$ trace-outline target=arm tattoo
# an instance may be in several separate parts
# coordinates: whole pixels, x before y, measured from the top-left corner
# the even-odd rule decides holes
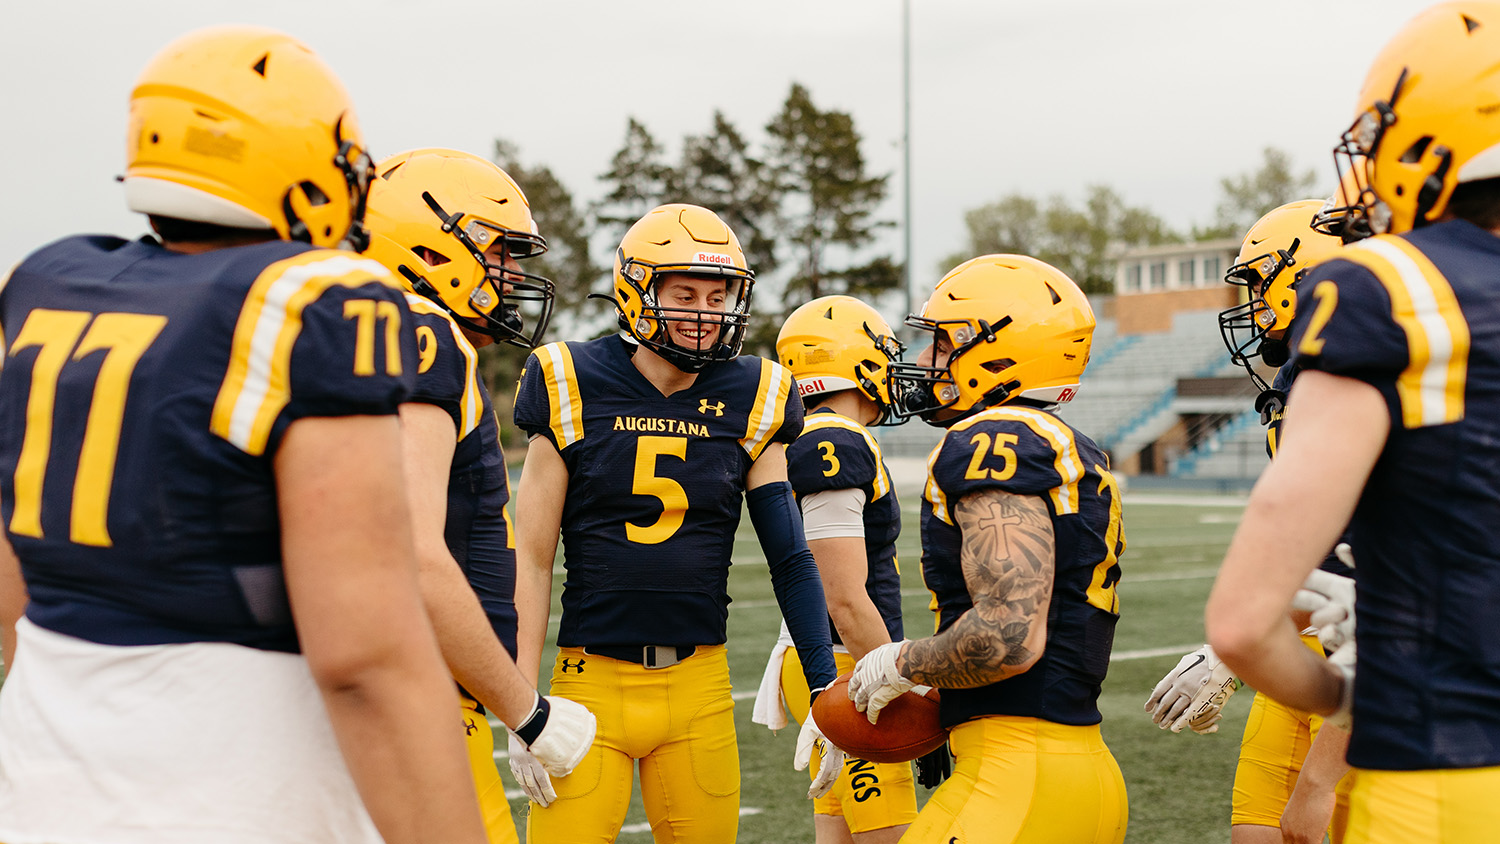
[[[962,539],[961,564],[973,606],[942,634],[913,642],[903,655],[903,674],[915,682],[947,688],[969,688],[986,685],[1023,672],[1040,653],[1045,641],[1045,623],[1052,592],[1055,567],[1055,542],[1050,515],[1044,498],[987,490],[963,497],[955,508]]]

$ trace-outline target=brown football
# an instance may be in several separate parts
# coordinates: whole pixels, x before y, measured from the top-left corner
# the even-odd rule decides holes
[[[818,696],[812,707],[813,716],[826,737],[836,746],[855,758],[885,763],[910,761],[934,750],[947,740],[949,734],[940,724],[938,690],[932,689],[924,695],[908,692],[895,699],[880,712],[878,724],[871,725],[865,713],[858,712],[848,694],[849,673],[840,676]]]

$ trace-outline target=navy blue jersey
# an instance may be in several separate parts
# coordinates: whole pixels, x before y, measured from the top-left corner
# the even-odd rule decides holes
[[[1125,548],[1118,488],[1103,453],[1090,439],[1048,412],[1026,407],[994,407],[954,424],[931,455],[922,511],[923,575],[938,607],[938,632],[944,631],[973,606],[961,566],[962,536],[955,517],[957,502],[971,494],[992,490],[1041,498],[1047,502],[1055,539],[1055,571],[1044,653],[1029,671],[990,685],[968,689],[943,689],[940,710],[943,724],[950,727],[978,716],[997,714],[1036,717],[1062,724],[1089,725],[1101,722],[1097,699],[1107,670],[1120,606],[1116,590],[1121,574],[1119,559]]]
[[[640,645],[710,645],[726,642],[727,576],[749,468],[771,442],[793,442],[802,427],[803,408],[789,370],[769,360],[746,356],[710,366],[686,389],[665,398],[631,363],[631,346],[615,335],[588,342],[549,344],[534,350],[524,369],[515,404],[515,423],[531,435],[547,437],[557,448],[570,474],[562,520],[566,573],[558,646]]]
[[[350,254],[279,241],[183,256],[147,240],[132,242],[110,237],[73,237],[43,248],[19,265],[0,295],[0,514],[30,591],[29,619],[48,629],[104,644],[123,645],[218,641],[291,652],[299,649],[284,586],[273,457],[288,424],[302,417],[394,413],[412,389],[417,359],[409,312],[399,289],[379,264]]]
[[[1500,239],[1465,221],[1435,224],[1402,236],[1381,236],[1344,248],[1339,259],[1316,267],[1301,288],[1310,316],[1293,324],[1294,364],[1368,382],[1384,396],[1391,422],[1390,433],[1357,506],[1352,523],[1354,556],[1358,563],[1359,666],[1354,689],[1354,724],[1348,758],[1357,767],[1393,770],[1481,767],[1500,763],[1500,541]]]
[[[901,512],[895,491],[877,443],[867,430],[855,421],[826,409],[820,409],[807,415],[802,433],[787,449],[788,478],[798,499],[814,493],[831,490],[858,489],[864,493],[866,501],[862,515],[868,570],[865,589],[883,620],[892,642],[904,639],[901,606],[901,583],[895,545],[901,526]],[[834,644],[843,642],[830,617],[829,627]]]
[[[452,416],[458,438],[450,468],[445,533],[446,544],[475,591],[495,633],[514,659],[516,652],[517,617],[514,601],[516,563],[513,532],[506,506],[509,499],[508,474],[499,440],[499,428],[489,394],[479,371],[477,352],[450,317],[426,298],[408,293],[406,298],[412,312],[419,358],[416,388],[410,400],[439,406]]]

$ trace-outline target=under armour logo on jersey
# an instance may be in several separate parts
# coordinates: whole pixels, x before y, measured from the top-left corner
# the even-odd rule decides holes
[[[571,669],[580,674],[583,672],[583,667],[587,660],[581,658],[576,660],[576,664],[571,664],[575,662],[566,658],[560,661],[562,662],[561,671],[566,674]]]
[[[723,401],[711,404],[708,399],[700,399],[700,406],[697,411],[705,415],[711,410],[716,417],[722,417],[725,405]]]
[[[471,719],[465,719],[465,725],[466,735],[473,735],[477,728],[475,721]]]

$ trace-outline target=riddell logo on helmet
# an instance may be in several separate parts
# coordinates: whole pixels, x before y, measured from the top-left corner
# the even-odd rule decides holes
[[[708,263],[722,265],[733,265],[733,258],[727,254],[698,252],[695,257],[694,262],[699,263]]]
[[[799,396],[805,397],[811,394],[824,392],[825,388],[821,378],[817,378],[806,381],[798,381]]]

